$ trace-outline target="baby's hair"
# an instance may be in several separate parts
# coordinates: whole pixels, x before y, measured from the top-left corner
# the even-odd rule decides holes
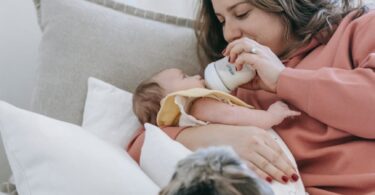
[[[246,168],[246,166],[240,159],[236,153],[229,147],[209,147],[211,148],[201,149],[182,160],[178,164],[175,172],[169,184],[160,191],[159,195],[272,195],[274,194],[270,187],[265,182],[258,178],[253,172]]]
[[[133,96],[133,110],[141,124],[150,123],[156,125],[156,120],[157,114],[160,108],[160,101],[163,99],[164,95],[164,90],[158,83],[151,79],[142,82],[136,89]]]

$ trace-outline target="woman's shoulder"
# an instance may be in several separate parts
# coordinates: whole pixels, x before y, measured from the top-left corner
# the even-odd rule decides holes
[[[369,9],[368,11],[359,16],[357,11],[354,11],[345,16],[341,22],[340,23],[338,27],[335,31],[335,34],[340,34],[344,33],[350,35],[350,37],[365,33],[366,34],[368,34],[368,32],[374,32],[375,34],[375,10],[373,9]]]
[[[352,12],[345,17],[344,20],[346,19],[350,21],[350,24],[355,26],[360,25],[358,26],[372,27],[367,25],[371,24],[375,24],[375,9],[369,9],[368,11],[364,13],[360,16],[359,17],[355,16],[358,14],[356,12]]]

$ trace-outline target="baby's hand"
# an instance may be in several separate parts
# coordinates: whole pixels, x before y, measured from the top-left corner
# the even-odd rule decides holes
[[[301,114],[300,112],[291,110],[289,108],[285,103],[281,101],[277,101],[271,105],[270,106],[267,111],[272,114],[281,121],[286,118],[289,117],[297,116]]]

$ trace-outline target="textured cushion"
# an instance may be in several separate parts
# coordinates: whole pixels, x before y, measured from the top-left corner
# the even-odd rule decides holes
[[[0,131],[8,158],[16,181],[18,193],[24,195],[102,195],[106,194],[113,195],[138,194],[157,194],[159,187],[152,182],[142,171],[126,152],[107,143],[99,139],[78,126],[46,117],[27,111],[19,109],[6,103],[0,101]]]
[[[82,0],[42,0],[36,2],[36,7],[39,8],[40,22],[43,32],[40,50],[38,74],[32,100],[32,110],[58,119],[78,124],[81,124],[88,77],[92,76],[111,83],[121,88],[132,91],[141,80],[162,69],[170,67],[178,67],[191,74],[199,71],[199,67],[196,52],[196,40],[193,30],[188,26],[192,26],[192,21],[141,10],[110,1],[91,2]]]

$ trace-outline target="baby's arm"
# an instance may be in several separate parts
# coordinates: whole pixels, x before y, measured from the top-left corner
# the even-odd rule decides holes
[[[235,105],[230,105],[211,98],[200,98],[195,100],[189,112],[191,115],[200,120],[205,121],[212,123],[226,124],[229,125],[254,126],[261,128],[268,129],[282,122],[286,118],[292,116],[296,116],[301,113],[294,111],[290,110],[286,104],[280,101],[277,102],[271,105],[267,111],[264,110],[252,109]]]

